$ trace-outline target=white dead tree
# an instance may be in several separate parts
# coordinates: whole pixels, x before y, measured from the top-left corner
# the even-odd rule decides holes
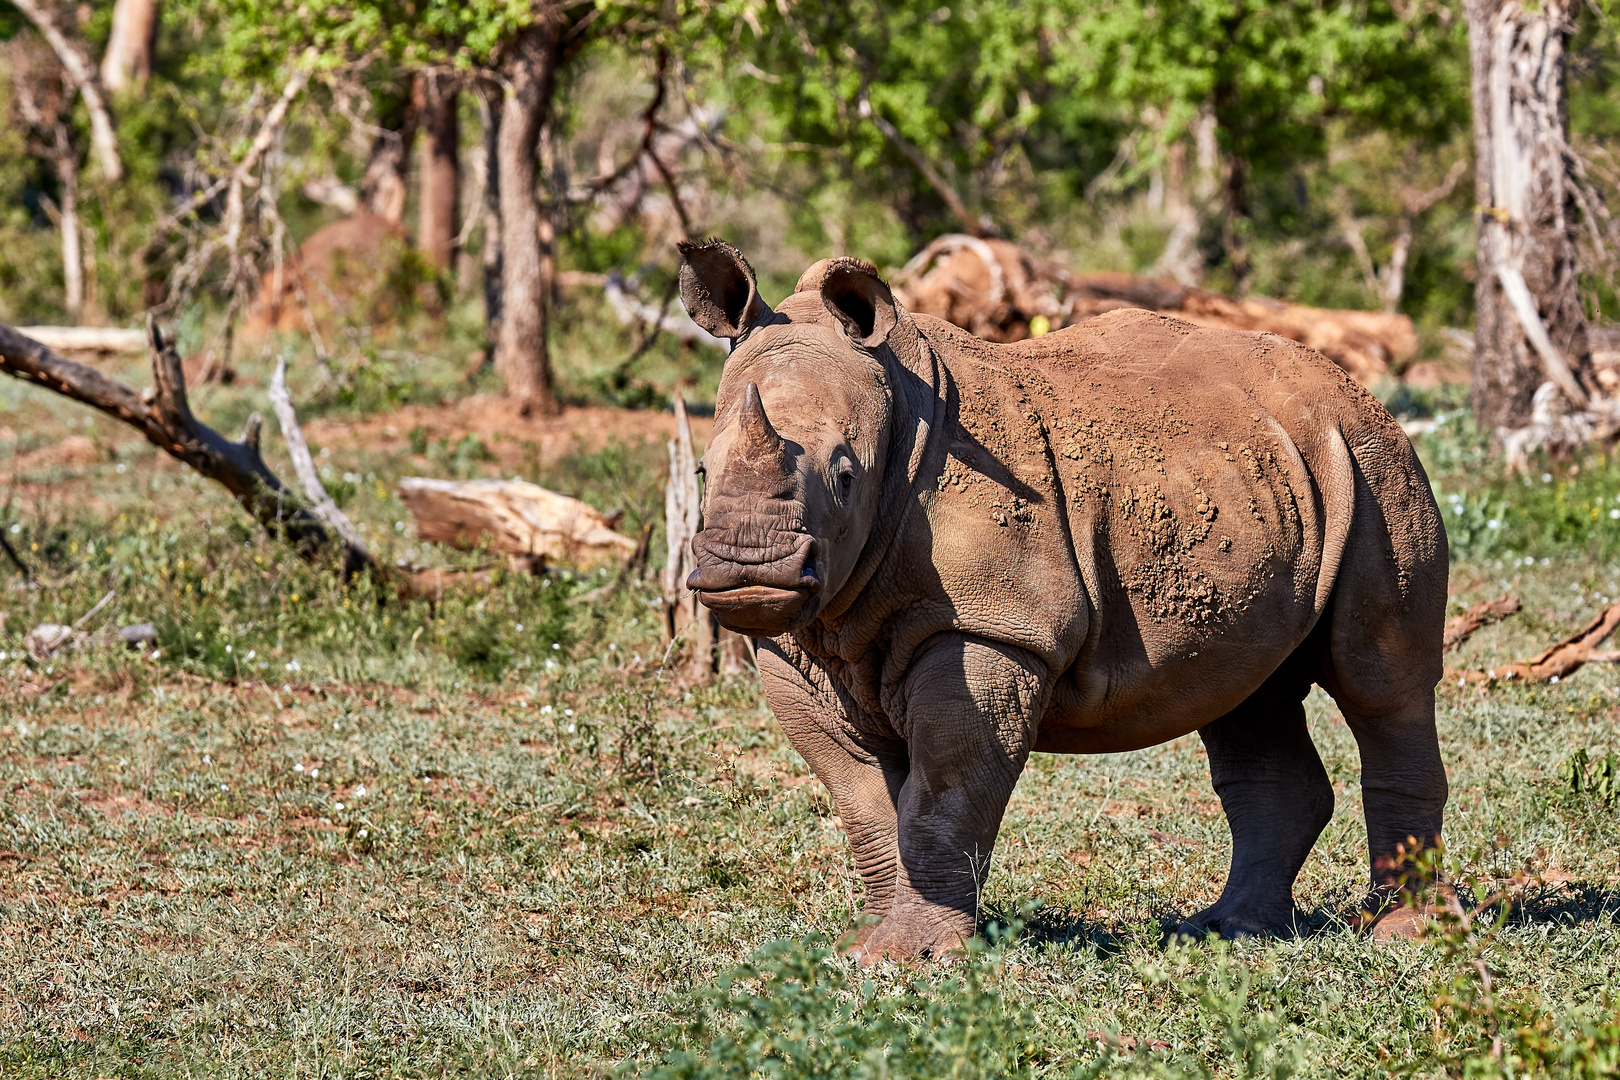
[[[1571,0],[1542,0],[1534,5],[1512,0],[1466,0],[1472,74],[1476,198],[1479,214],[1473,401],[1477,419],[1506,443],[1514,432],[1545,425],[1555,414],[1588,413],[1594,434],[1613,433],[1612,403],[1598,400],[1601,390],[1593,369],[1589,329],[1581,303],[1579,246],[1583,228],[1595,227],[1601,205],[1597,192],[1584,182],[1582,164],[1569,142],[1565,89],[1565,43],[1578,5]],[[1568,404],[1554,410],[1544,394],[1540,410],[1535,403],[1544,383],[1552,383]],[[1519,438],[1519,457],[1533,448]]]

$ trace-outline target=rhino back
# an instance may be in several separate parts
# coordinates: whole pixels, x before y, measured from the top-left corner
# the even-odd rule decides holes
[[[938,320],[917,319],[955,383],[955,414],[940,435],[942,448],[895,562],[913,597],[888,649],[891,672],[931,634],[951,628],[1023,646],[1061,673],[1042,733],[1042,749],[1101,750],[1152,744],[1196,728],[1237,705],[1305,639],[1328,600],[1355,502],[1356,460],[1366,453],[1398,474],[1411,450],[1387,411],[1329,361],[1299,344],[1269,335],[1205,329],[1152,313],[1122,310],[1055,334],[1010,346],[989,346]]]

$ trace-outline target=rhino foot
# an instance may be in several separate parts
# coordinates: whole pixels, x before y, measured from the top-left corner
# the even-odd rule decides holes
[[[1447,885],[1438,888],[1438,903],[1417,902],[1410,894],[1391,894],[1381,889],[1370,894],[1360,909],[1350,920],[1352,928],[1375,941],[1417,940],[1422,938],[1436,919],[1445,915],[1457,903],[1454,891]]]
[[[1297,909],[1290,908],[1286,913],[1238,910],[1235,904],[1217,903],[1174,926],[1166,935],[1166,941],[1180,938],[1201,941],[1212,933],[1228,941],[1249,937],[1286,938],[1297,936],[1303,921]]]
[[[925,958],[942,959],[964,952],[965,935],[956,928],[931,921],[909,920],[891,916],[874,925],[863,928],[856,936],[854,946],[846,953],[864,967],[870,967],[884,960],[891,960],[906,963],[919,961]]]

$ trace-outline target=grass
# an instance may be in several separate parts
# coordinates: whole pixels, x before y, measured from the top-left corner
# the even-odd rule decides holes
[[[485,591],[401,606],[264,541],[220,492],[45,392],[4,383],[0,401],[14,454],[88,431],[107,449],[99,463],[15,473],[3,526],[44,584],[9,579],[0,604],[0,1075],[11,1077],[345,1076],[1168,1076],[1599,1075],[1613,1065],[1620,942],[1620,823],[1611,756],[1620,751],[1620,673],[1595,664],[1554,686],[1441,687],[1439,722],[1453,788],[1447,824],[1452,871],[1481,897],[1505,889],[1506,901],[1424,944],[1371,945],[1345,929],[1366,877],[1355,745],[1331,701],[1314,692],[1307,709],[1339,803],[1297,886],[1309,931],[1296,941],[1162,947],[1165,923],[1214,901],[1224,878],[1229,844],[1196,735],[1132,755],[1034,758],[1011,804],[982,911],[988,942],[956,966],[857,972],[835,956],[861,891],[828,799],[784,740],[748,679],[688,687],[662,672],[656,588],[644,580],[498,577]],[[1445,506],[1455,492],[1485,539],[1457,543],[1455,605],[1515,590],[1526,612],[1476,635],[1450,662],[1478,667],[1536,652],[1620,594],[1612,553],[1620,522],[1590,508],[1612,505],[1620,474],[1600,459],[1519,480],[1492,479],[1465,424],[1448,423],[1421,444]],[[541,481],[649,521],[658,513],[661,447],[613,447],[548,463]],[[349,508],[385,556],[452,562],[391,528],[404,515],[388,484],[402,465],[375,454],[332,453]],[[86,629],[153,621],[160,656],[104,646],[33,660],[21,638],[38,621],[71,622],[111,589],[118,600]],[[257,391],[244,385],[205,402],[219,416],[243,415]],[[453,446],[432,467],[458,470]]]

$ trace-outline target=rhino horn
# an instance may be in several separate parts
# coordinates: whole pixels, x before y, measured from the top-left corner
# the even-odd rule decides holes
[[[751,381],[746,386],[739,417],[740,439],[740,448],[744,457],[754,462],[762,462],[774,458],[780,460],[785,448],[784,442],[772,425],[765,411],[757,384]]]

